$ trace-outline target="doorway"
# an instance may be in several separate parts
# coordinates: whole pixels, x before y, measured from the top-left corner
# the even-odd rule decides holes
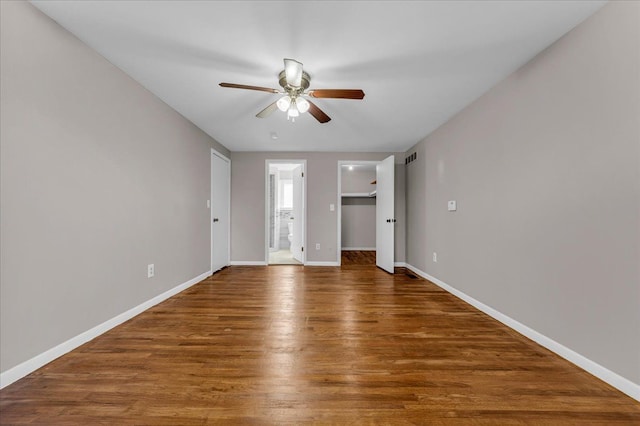
[[[339,265],[374,264],[387,272],[394,273],[394,233],[396,221],[394,217],[394,155],[382,161],[338,161],[338,219],[337,260]]]
[[[306,164],[305,160],[266,160],[266,239],[265,257],[268,265],[287,264],[302,265],[305,261],[304,245],[305,235],[305,186],[304,173]]]
[[[230,241],[229,237],[230,211],[230,160],[212,148],[211,153],[211,199],[209,205],[211,212],[211,269],[212,273],[228,265],[229,263]]]
[[[339,166],[339,190],[340,198],[338,212],[339,248],[338,253],[340,265],[375,265],[376,247],[376,171],[377,161],[340,161]]]

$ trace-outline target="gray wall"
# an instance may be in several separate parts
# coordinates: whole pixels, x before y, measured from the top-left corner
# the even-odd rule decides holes
[[[302,152],[296,153],[270,152],[232,152],[231,209],[233,213],[231,220],[231,261],[244,261],[265,262],[265,159],[307,159],[307,169],[305,175],[307,187],[307,261],[333,262],[337,261],[337,208],[339,202],[337,176],[339,160],[379,161],[391,154],[387,153],[350,153]],[[398,218],[397,230],[404,228],[404,154],[396,154],[396,162],[402,162],[396,166],[396,192],[396,210]],[[405,243],[403,230],[396,234],[396,261],[404,261],[404,249]],[[332,213],[329,209],[331,203],[337,207]],[[321,244],[321,250],[315,250],[316,242]]]
[[[210,223],[206,200],[210,198],[210,147],[214,146],[228,156],[228,151],[30,4],[0,1],[1,102],[0,107],[1,193],[0,366],[2,372],[147,300],[210,269]],[[155,262],[156,277],[146,279],[146,267]]]
[[[612,2],[480,98],[416,146],[417,160],[407,166],[407,262],[634,382],[640,383],[640,8],[639,2]],[[446,202],[455,199],[458,203],[458,212],[447,213]],[[431,261],[432,252],[438,252],[438,264]]]
[[[342,199],[341,213],[342,217],[341,226],[341,245],[343,250],[351,248],[371,248],[375,249],[376,245],[376,198],[372,197],[346,197]]]
[[[375,165],[364,167],[361,168],[357,167],[352,170],[348,170],[348,168],[342,167],[341,178],[341,189],[342,193],[369,193],[377,188],[376,186],[371,184],[371,182],[376,180],[376,172]]]

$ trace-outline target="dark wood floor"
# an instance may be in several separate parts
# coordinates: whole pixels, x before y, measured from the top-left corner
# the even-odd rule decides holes
[[[640,404],[426,281],[399,274],[390,275],[372,266],[308,267],[282,265],[275,267],[230,267],[75,350],[0,392],[0,423],[5,424],[161,424],[170,425],[233,424],[376,424],[483,425],[640,424]]]
[[[341,252],[341,265],[376,265],[376,251],[365,251],[349,250],[345,250]]]

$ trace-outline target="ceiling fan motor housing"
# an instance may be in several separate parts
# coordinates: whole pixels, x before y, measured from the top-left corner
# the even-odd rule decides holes
[[[302,71],[301,87],[296,87],[288,85],[286,80],[286,76],[285,69],[279,73],[279,84],[285,91],[287,93],[293,97],[297,96],[303,93],[307,89],[309,88],[311,79],[308,73],[304,71]]]

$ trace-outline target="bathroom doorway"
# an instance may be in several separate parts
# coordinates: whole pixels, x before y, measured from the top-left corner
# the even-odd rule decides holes
[[[266,261],[268,265],[285,264],[292,264],[303,265],[305,260],[304,246],[305,226],[305,183],[304,178],[305,160],[266,160]]]

